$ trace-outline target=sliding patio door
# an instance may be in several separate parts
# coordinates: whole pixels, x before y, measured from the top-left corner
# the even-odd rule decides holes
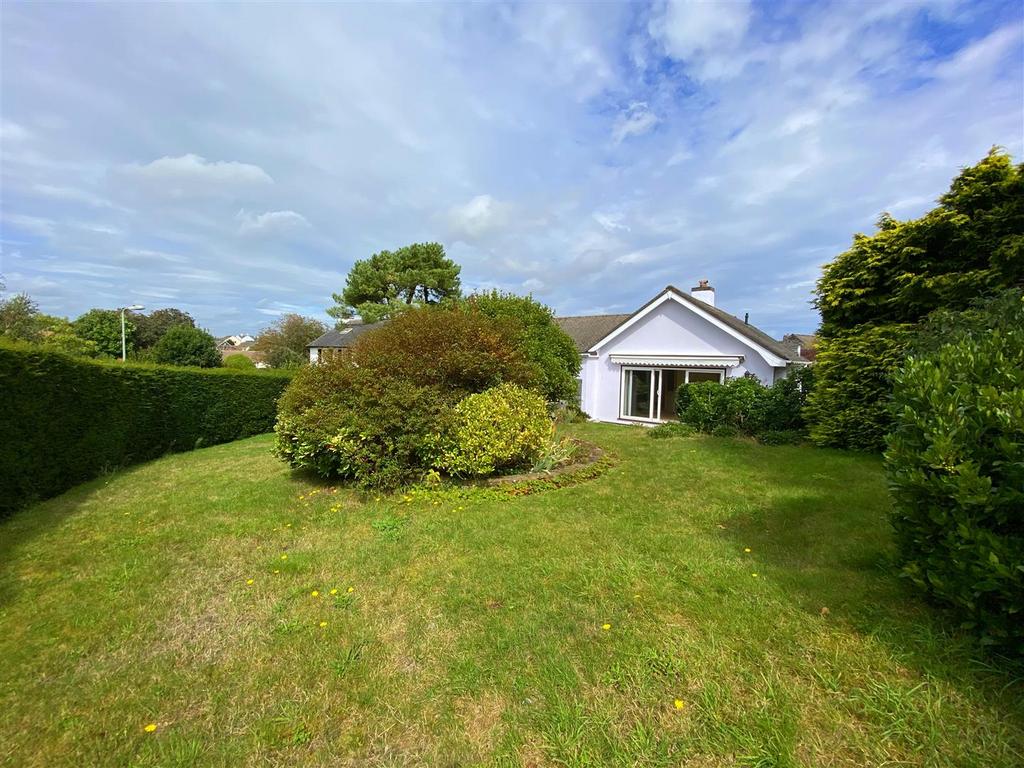
[[[655,369],[625,368],[623,372],[623,387],[622,416],[626,418],[653,420],[657,418],[657,405],[661,370]]]

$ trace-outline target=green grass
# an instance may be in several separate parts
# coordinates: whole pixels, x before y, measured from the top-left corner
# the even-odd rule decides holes
[[[0,522],[0,764],[23,766],[349,765],[648,766],[1018,766],[1024,758],[1024,686],[1013,668],[984,657],[890,574],[886,489],[877,458],[801,447],[766,448],[745,441],[702,438],[650,440],[644,430],[583,424],[570,431],[609,448],[618,463],[601,477],[579,485],[515,499],[491,495],[365,498],[294,475],[270,455],[271,438],[262,437],[170,457],[97,480]]]

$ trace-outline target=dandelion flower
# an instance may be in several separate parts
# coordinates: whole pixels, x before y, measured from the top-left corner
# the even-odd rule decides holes
[[[676,710],[682,710],[685,706],[685,701],[678,699],[674,699],[674,706]]]
[[[610,630],[611,626],[609,623],[606,623],[602,625],[602,630],[606,630],[604,631]]]
[[[338,593],[338,589],[336,588],[330,590],[330,595],[335,595]]]
[[[319,592],[318,590],[314,590],[310,593],[312,597],[318,597],[320,593]]]
[[[289,523],[284,527],[289,528],[293,526],[291,525],[293,524]]]
[[[279,574],[280,573],[280,569],[274,569],[273,573],[275,574]]]
[[[288,558],[287,554],[282,554],[279,559],[283,561],[288,559]]]
[[[350,586],[347,590],[348,593],[350,593],[354,592],[354,587],[352,587]]]
[[[254,579],[251,578],[246,581],[247,586],[248,585],[252,585],[254,583]]]
[[[758,573],[752,573],[752,577],[757,578],[758,578]]]
[[[144,732],[151,733],[157,730],[157,723],[150,723],[145,726],[144,728]]]
[[[323,628],[327,627],[327,623],[326,621],[321,621],[319,624],[320,629],[321,628]]]
[[[751,548],[747,547],[748,548],[744,548],[744,552],[746,553],[750,553],[751,552]]]

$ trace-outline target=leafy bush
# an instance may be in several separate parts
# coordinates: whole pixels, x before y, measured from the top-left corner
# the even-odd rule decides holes
[[[221,366],[221,356],[217,349],[215,339],[204,330],[189,325],[177,325],[168,329],[153,346],[153,358],[156,363],[172,365],[213,368]]]
[[[481,393],[468,396],[455,406],[449,430],[441,438],[434,467],[457,477],[484,476],[530,466],[539,458],[553,430],[543,397],[514,384],[503,384]]]
[[[720,424],[711,429],[711,434],[716,437],[723,438],[733,438],[739,436],[740,432],[737,428],[727,424]]]
[[[223,365],[228,368],[239,370],[253,370],[256,368],[255,364],[250,358],[243,354],[239,353],[235,353],[227,356],[223,360]]]
[[[952,607],[988,641],[1024,655],[1024,303],[1019,296],[1010,316],[1003,320],[1004,328],[970,330],[929,354],[910,358],[895,378],[894,409],[895,427],[887,442],[886,467],[895,503],[892,521],[895,528],[902,573],[927,594]]]
[[[3,393],[0,428],[0,514],[7,513],[29,501],[52,496],[103,471],[155,458],[171,451],[182,451],[269,431],[273,425],[276,402],[289,380],[282,375],[248,374],[220,369],[212,371],[92,361],[21,345],[0,342],[0,389]]]
[[[917,324],[939,309],[961,311],[977,298],[1024,281],[1024,166],[1014,166],[1007,153],[994,149],[981,162],[962,171],[934,210],[913,221],[898,221],[884,213],[873,236],[856,235],[851,247],[827,265],[816,289],[816,304],[822,315],[816,364],[819,382],[807,412],[812,422],[811,437],[820,445],[879,451],[892,421],[888,406],[895,371],[902,365]]]
[[[714,433],[719,427],[749,435],[759,435],[767,432],[786,431],[802,432],[804,427],[802,412],[807,394],[812,387],[813,375],[810,368],[796,368],[784,379],[778,381],[770,387],[763,386],[756,378],[749,376],[727,380],[724,384],[713,382],[702,382],[681,386],[676,395],[677,413],[681,422],[705,433]]]
[[[549,472],[557,468],[571,464],[583,453],[584,447],[581,442],[571,438],[558,438],[552,435],[543,448],[539,457],[531,468],[529,472]]]
[[[351,480],[363,487],[392,488],[421,479],[432,468],[455,416],[457,404],[465,398],[506,383],[536,390],[539,374],[516,346],[515,329],[506,322],[459,309],[413,308],[361,337],[346,356],[302,369],[281,399],[277,428],[277,451],[292,467],[309,469],[323,476]]]
[[[662,439],[692,436],[696,431],[692,425],[678,422],[669,422],[657,426],[649,430],[648,437],[655,439]]]
[[[518,328],[517,341],[529,361],[537,367],[540,378],[539,387],[549,402],[575,403],[577,399],[577,378],[580,368],[580,355],[573,340],[555,323],[553,311],[533,298],[495,291],[487,293],[473,294],[463,304],[472,311],[478,311],[489,317],[508,321]]]

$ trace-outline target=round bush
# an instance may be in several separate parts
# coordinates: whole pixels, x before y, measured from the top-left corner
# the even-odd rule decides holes
[[[956,609],[987,641],[1024,655],[1024,304],[1018,303],[1015,322],[999,329],[969,335],[920,358],[910,358],[895,377],[894,404],[895,426],[887,441],[886,466],[895,505],[892,517],[903,575],[934,598]]]
[[[256,368],[255,364],[250,358],[243,354],[239,353],[235,353],[225,357],[223,361],[223,365],[228,368],[243,370],[251,370]]]
[[[503,384],[482,393],[468,396],[455,406],[449,432],[440,438],[438,454],[434,464],[436,468],[458,477],[483,476],[515,469],[529,468],[539,458],[552,434],[552,426],[543,396],[513,384]]]
[[[301,369],[280,401],[277,429],[277,454],[295,468],[309,469],[324,477],[351,480],[361,486],[387,489],[417,481],[434,467],[460,400],[504,383],[530,387],[537,386],[537,372],[516,345],[516,330],[503,321],[472,312],[434,308],[411,309],[361,338],[347,355]]]

